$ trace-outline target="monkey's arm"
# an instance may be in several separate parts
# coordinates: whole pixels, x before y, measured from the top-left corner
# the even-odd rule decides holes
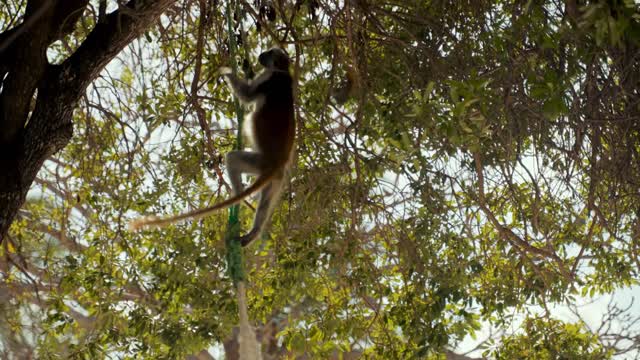
[[[248,82],[239,78],[231,72],[231,70],[227,68],[222,68],[218,72],[225,76],[228,84],[234,93],[242,102],[247,103],[254,101],[260,94],[258,90],[259,85],[268,79],[269,75],[266,71],[252,81]]]

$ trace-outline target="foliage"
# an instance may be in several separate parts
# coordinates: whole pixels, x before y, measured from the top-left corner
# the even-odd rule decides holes
[[[556,320],[547,320],[539,318],[526,319],[524,326],[524,334],[512,336],[503,340],[502,346],[493,353],[494,359],[579,359],[592,360],[609,359],[612,353],[606,351],[595,335],[586,331],[583,327],[577,324],[565,324]]]
[[[265,349],[283,358],[307,354],[311,359],[350,355],[381,359],[441,357],[467,337],[477,337],[482,324],[508,329],[514,312],[527,312],[531,306],[576,302],[578,297],[605,294],[638,285],[640,182],[640,15],[633,1],[328,1],[268,2],[277,15],[274,20],[251,1],[235,17],[241,50],[237,60],[255,64],[259,50],[279,42],[291,53],[297,80],[297,154],[288,185],[266,238],[245,250],[251,319],[265,332]],[[236,123],[230,94],[215,71],[231,62],[224,13],[226,1],[201,2],[185,0],[165,14],[157,26],[135,41],[100,75],[74,114],[74,139],[43,166],[25,207],[1,250],[3,278],[0,311],[1,352],[17,359],[33,353],[39,358],[180,358],[227,342],[238,319],[233,287],[224,269],[226,212],[160,230],[130,233],[126,223],[139,214],[168,214],[208,205],[230,194],[221,157],[233,147]],[[490,356],[497,358],[602,358],[618,350],[576,324],[537,318],[526,320],[523,333],[507,336]],[[75,50],[96,20],[88,9],[74,33],[50,50],[49,59],[59,62]],[[0,6],[0,29],[7,29],[24,11],[23,1],[9,1]],[[329,94],[351,76],[353,88],[345,105],[337,105]],[[241,219],[246,230],[254,214],[244,205]],[[199,35],[205,40],[203,49],[196,48]]]

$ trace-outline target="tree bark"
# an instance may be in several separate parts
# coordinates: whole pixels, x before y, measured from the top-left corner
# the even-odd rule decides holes
[[[23,22],[19,25],[0,34],[0,168],[0,244],[5,239],[12,221],[25,200],[27,192],[45,160],[68,144],[73,132],[72,116],[78,102],[88,86],[108,63],[128,44],[156,22],[160,15],[176,0],[132,0],[101,19],[76,51],[60,65],[49,64],[45,53],[50,44],[70,32],[88,4],[88,0],[29,0]]]

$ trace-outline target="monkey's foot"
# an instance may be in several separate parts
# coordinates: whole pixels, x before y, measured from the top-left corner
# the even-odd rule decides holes
[[[245,235],[238,237],[238,242],[239,240],[243,248],[244,247],[245,247],[251,243],[257,236],[257,234],[252,231]]]

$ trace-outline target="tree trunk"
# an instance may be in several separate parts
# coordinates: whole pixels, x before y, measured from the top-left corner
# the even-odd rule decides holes
[[[60,65],[48,64],[46,52],[49,45],[70,32],[88,4],[88,0],[29,0],[23,22],[19,25],[0,34],[0,97],[0,244],[5,239],[12,221],[25,200],[28,191],[44,161],[67,144],[71,138],[73,129],[72,119],[73,111],[87,87],[107,64],[128,44],[156,22],[159,17],[175,0],[132,0],[111,14],[101,14],[100,19],[94,28],[77,50]],[[30,111],[35,97],[35,107]]]

